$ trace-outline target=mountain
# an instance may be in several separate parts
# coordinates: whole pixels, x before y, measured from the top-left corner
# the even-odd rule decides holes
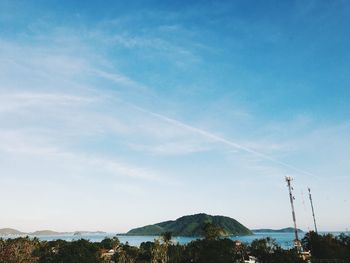
[[[43,236],[43,235],[47,236],[64,235],[79,235],[98,234],[106,234],[106,232],[100,231],[86,231],[66,232],[58,232],[50,230],[40,230],[28,233],[19,231],[15,229],[7,228],[2,228],[4,229],[0,229],[0,236],[22,235],[39,236]]]
[[[252,230],[253,232],[258,233],[263,233],[261,232],[268,233],[292,233],[294,232],[294,228],[292,227],[287,227],[289,228],[275,229],[256,229]],[[304,231],[300,229],[296,229],[299,230],[297,231],[301,233]]]
[[[0,236],[15,235],[21,235],[26,234],[22,232],[15,229],[7,228],[3,228],[1,229],[0,230]]]
[[[53,235],[57,235],[68,234],[65,232],[58,232],[50,230],[40,230],[36,231],[28,234],[30,235],[37,236],[46,235],[48,236]]]
[[[61,233],[49,230],[42,230],[29,233],[19,231],[15,229],[7,228],[2,228],[4,229],[0,229],[0,235],[6,236],[7,235],[32,235],[36,236],[45,235],[54,235],[63,234],[65,233]]]
[[[200,214],[190,215],[181,217],[173,221],[167,221],[155,224],[137,228],[131,230],[126,233],[126,235],[134,235],[151,236],[155,236],[160,235],[165,232],[171,232],[175,236],[201,236],[203,227],[207,223],[213,223],[222,228],[222,236],[239,235],[248,235],[253,234],[249,229],[244,226],[234,219],[229,217],[221,216],[213,216],[202,213]]]

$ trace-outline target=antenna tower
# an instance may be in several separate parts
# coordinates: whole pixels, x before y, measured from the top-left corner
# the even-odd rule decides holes
[[[295,236],[294,245],[299,253],[301,252],[301,243],[298,237],[298,231],[296,221],[295,211],[294,206],[294,199],[295,199],[292,193],[293,188],[291,185],[291,181],[294,179],[290,177],[286,177],[287,186],[288,186],[290,200],[292,212],[293,221],[294,225],[294,230]]]
[[[308,188],[309,196],[310,201],[312,210],[313,221],[314,221],[315,232],[318,233],[316,222],[314,211],[313,203],[311,194],[311,190],[312,189]]]

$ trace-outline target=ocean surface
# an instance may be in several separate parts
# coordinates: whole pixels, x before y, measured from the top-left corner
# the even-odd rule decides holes
[[[35,236],[39,239],[49,241],[61,239],[64,240],[69,241],[81,239],[86,239],[92,242],[99,242],[107,237],[112,237],[117,236],[119,240],[123,243],[129,242],[128,243],[133,246],[139,246],[142,242],[153,241],[159,237],[157,236],[131,236],[119,235],[115,233],[106,233],[102,234],[68,235],[54,235],[44,236],[46,235],[39,236]],[[228,237],[233,240],[238,240],[244,243],[251,243],[253,240],[263,238],[269,237],[275,239],[280,246],[284,248],[288,248],[293,247],[294,233],[269,233],[271,232],[262,233],[260,232],[253,235],[245,236],[234,236]],[[174,237],[173,240],[174,243],[185,244],[197,239],[193,237]],[[304,237],[305,233],[299,233],[299,238],[301,239]],[[335,235],[341,234],[339,232],[329,232]],[[4,238],[11,238],[11,236],[8,236]],[[323,233],[328,233],[327,231]]]

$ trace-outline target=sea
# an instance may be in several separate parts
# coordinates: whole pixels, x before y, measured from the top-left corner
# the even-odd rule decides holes
[[[105,238],[117,237],[122,243],[127,243],[132,246],[140,246],[141,242],[153,241],[159,238],[158,236],[132,236],[122,235],[114,233],[101,233],[96,234],[89,234],[75,235],[71,234],[67,235],[44,235],[36,236],[39,240],[46,241],[51,241],[59,239],[69,241],[75,240],[84,239],[88,240],[92,242],[99,242]],[[294,233],[270,232],[257,232],[252,235],[244,236],[230,236],[229,238],[233,240],[239,240],[240,242],[249,244],[256,239],[266,238],[269,237],[273,239],[283,248],[289,248],[293,247]],[[199,238],[193,237],[183,237],[173,237],[173,243],[186,244]],[[323,234],[330,233],[334,235],[339,235],[341,232],[320,232]],[[303,233],[299,233],[299,239],[302,239],[305,235],[304,231]],[[10,236],[6,236],[5,238],[13,238]]]

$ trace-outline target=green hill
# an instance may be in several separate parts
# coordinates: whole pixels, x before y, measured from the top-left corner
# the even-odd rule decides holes
[[[222,229],[222,236],[239,235],[248,235],[253,234],[249,229],[244,226],[234,219],[229,217],[221,216],[213,216],[202,213],[200,214],[190,215],[181,217],[174,221],[167,221],[130,230],[126,235],[131,235],[156,236],[161,234],[165,232],[171,232],[175,236],[201,236],[203,227],[205,223],[212,223],[218,226]]]

